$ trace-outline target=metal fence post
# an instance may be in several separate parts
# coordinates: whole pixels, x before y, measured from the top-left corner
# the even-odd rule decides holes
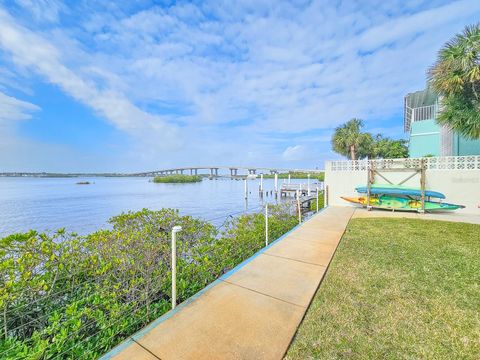
[[[320,211],[319,210],[319,189],[317,185],[316,190],[316,212]]]
[[[298,189],[296,193],[297,195],[297,203],[298,211],[299,223],[301,223],[302,222],[301,211],[300,193],[300,192]]]
[[[268,246],[269,241],[268,226],[268,203],[266,203],[265,208],[265,226],[266,230],[265,233],[265,246]]]
[[[182,230],[182,226],[174,226],[172,230],[171,239],[171,250],[172,254],[171,258],[172,276],[172,296],[171,300],[172,304],[172,308],[173,310],[176,306],[176,299],[177,295],[176,286],[176,234]]]

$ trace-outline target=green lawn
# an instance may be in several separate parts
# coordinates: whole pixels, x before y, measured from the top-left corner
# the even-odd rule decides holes
[[[409,219],[354,219],[350,223],[327,273],[287,354],[286,359],[480,359],[480,225]]]

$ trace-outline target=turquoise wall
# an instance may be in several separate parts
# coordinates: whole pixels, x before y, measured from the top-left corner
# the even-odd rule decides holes
[[[433,119],[431,120],[425,120],[411,123],[411,131],[409,145],[409,157],[422,157],[430,154],[436,156],[440,156],[440,128]]]
[[[471,140],[467,139],[462,136],[458,135],[457,134],[454,138],[453,151],[453,155],[465,156],[466,155],[480,155],[480,140]]]
[[[440,127],[433,118],[432,120],[425,120],[411,123],[411,130],[409,144],[409,157],[422,157],[429,154],[436,156],[440,156],[441,143],[440,142]],[[469,140],[457,134],[453,135],[453,151],[452,155],[456,156],[475,155],[480,155],[480,140]]]

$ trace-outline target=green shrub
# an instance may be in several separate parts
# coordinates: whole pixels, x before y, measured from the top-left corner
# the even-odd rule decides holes
[[[203,181],[201,176],[194,175],[190,175],[176,174],[174,175],[158,176],[154,177],[153,182],[156,183],[190,183],[199,182]]]
[[[249,214],[230,219],[220,233],[212,224],[187,216],[180,216],[177,210],[167,209],[152,211],[144,209],[138,212],[128,212],[110,219],[112,229],[99,231],[86,236],[79,236],[62,229],[51,235],[38,233],[34,231],[8,236],[0,240],[0,358],[15,359],[77,358],[86,359],[96,358],[130,335],[170,309],[171,270],[170,239],[172,226],[179,225],[183,227],[177,238],[177,282],[178,302],[182,302],[263,247],[265,240],[265,219],[262,213]],[[285,205],[271,207],[269,219],[269,235],[272,241],[296,225],[295,213]]]
[[[323,192],[319,194],[318,205],[319,209],[321,210],[324,206],[324,194]],[[315,198],[314,200],[310,202],[310,211],[316,212],[317,210],[317,203]]]

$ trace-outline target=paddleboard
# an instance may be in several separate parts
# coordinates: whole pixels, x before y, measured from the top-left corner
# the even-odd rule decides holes
[[[385,184],[373,184],[371,187],[371,194],[375,194],[382,195],[380,194],[391,195],[417,196],[421,196],[421,189],[397,185]],[[425,190],[425,197],[432,197],[441,199],[445,199],[445,195],[439,192],[430,190]],[[367,194],[367,186],[356,186],[356,191],[361,194]]]
[[[417,211],[421,209],[421,201],[409,199],[408,198],[396,197],[384,195],[379,197],[371,197],[369,205],[376,208],[404,211]],[[425,201],[425,211],[454,210],[465,207],[462,205],[444,203],[429,201]],[[367,205],[367,197],[340,197],[347,201],[365,206]]]

